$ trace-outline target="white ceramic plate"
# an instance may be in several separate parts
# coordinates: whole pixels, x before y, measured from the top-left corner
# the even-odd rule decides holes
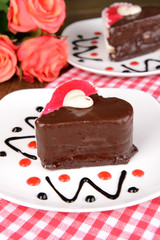
[[[12,93],[3,98],[0,102],[0,110],[1,114],[0,119],[0,184],[0,196],[5,199],[23,205],[39,209],[69,212],[88,212],[114,209],[134,205],[156,197],[160,195],[160,180],[159,175],[160,163],[159,159],[160,155],[160,105],[149,95],[141,91],[125,89],[109,89],[105,88],[99,90],[99,94],[102,94],[104,97],[113,96],[119,97],[128,101],[133,105],[135,114],[134,117],[134,144],[138,147],[139,151],[131,160],[127,165],[97,167],[69,170],[61,170],[51,171],[43,169],[39,159],[35,160],[30,159],[31,165],[23,167],[19,164],[22,159],[27,158],[22,154],[28,154],[36,156],[36,149],[28,147],[29,142],[34,143],[35,139],[34,120],[40,114],[36,108],[43,106],[49,101],[53,91],[52,89],[41,89],[23,90]],[[47,175],[51,179],[52,183],[61,194],[67,198],[73,198],[78,188],[81,179],[87,177],[102,190],[113,195],[116,193],[120,176],[124,169],[127,174],[124,180],[120,194],[114,201],[106,197],[87,183],[84,184],[76,200],[71,203],[64,202],[60,197],[51,187],[45,179]],[[39,185],[33,186],[29,185],[26,181],[32,177],[36,177],[41,181]],[[109,172],[112,177],[108,180],[103,180],[97,175],[104,171]],[[144,174],[141,178],[133,176],[132,171],[136,169],[144,170]],[[36,197],[41,191],[48,196],[48,200],[42,200]],[[63,182],[58,179],[64,174],[68,175],[71,179],[67,182]],[[131,186],[140,190],[134,194],[127,191]],[[87,195],[94,197],[95,202],[86,202]],[[7,139],[12,148],[5,143]],[[5,152],[7,156],[2,156]],[[17,148],[18,152],[13,148]]]
[[[160,50],[149,54],[143,55],[143,56],[119,62],[114,62],[109,60],[108,54],[105,45],[103,33],[103,26],[101,18],[92,19],[79,21],[74,23],[70,25],[63,31],[62,35],[67,36],[68,38],[68,42],[70,46],[69,57],[69,63],[81,69],[89,71],[100,74],[116,76],[143,76],[160,73]]]

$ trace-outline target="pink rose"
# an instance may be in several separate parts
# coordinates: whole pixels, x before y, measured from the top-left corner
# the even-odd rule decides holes
[[[11,0],[10,3],[10,7],[8,13],[8,25],[9,29],[13,32],[19,31],[20,32],[34,31],[38,27],[44,31],[51,33],[53,33],[57,32],[60,27],[63,23],[66,16],[65,5],[65,4],[64,0],[36,0],[38,1],[32,0]]]
[[[41,29],[45,31],[50,33],[54,33],[57,32],[60,27],[63,23],[66,16],[65,8],[65,4],[64,0],[41,0],[37,1],[33,0],[26,0],[28,12],[31,14],[31,17],[35,24]]]
[[[36,78],[41,82],[50,82],[56,79],[59,74],[61,69],[66,66],[68,57],[67,53],[69,49],[69,47],[65,40],[66,39],[62,40],[52,37],[54,36],[45,35],[47,36],[42,36],[24,41],[20,46],[17,52],[17,55],[18,59],[21,63],[21,67],[23,74],[23,78],[27,80]]]
[[[14,74],[16,72],[17,66],[17,59],[15,51],[17,50],[17,48],[8,37],[9,36],[4,35],[0,35],[0,83],[10,79]]]
[[[10,7],[8,11],[7,17],[8,21],[8,27],[10,30],[10,31],[14,33],[19,32],[24,32],[33,31],[37,29],[37,27],[36,25],[31,18],[31,17],[27,10],[26,5],[26,1],[24,0],[10,0]]]

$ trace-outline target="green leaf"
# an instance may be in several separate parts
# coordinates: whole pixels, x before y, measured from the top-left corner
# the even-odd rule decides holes
[[[7,25],[8,24],[7,19],[7,15],[9,3],[9,0],[0,0],[0,33],[2,34],[6,34],[4,33],[8,30]]]
[[[0,3],[0,11],[4,11],[6,14],[8,11],[8,5],[7,5],[4,3]]]
[[[0,11],[0,34],[9,35],[7,36],[11,39],[15,39],[16,38],[15,35],[11,32],[10,31],[8,28],[8,19],[7,21],[6,13],[4,11]]]
[[[0,0],[0,5],[2,3],[6,3],[8,6],[10,1],[11,0]]]
[[[0,11],[0,24],[1,22],[0,27],[0,32],[1,34],[5,34],[5,33],[7,30],[7,25],[8,23],[5,12],[4,11]]]
[[[25,35],[21,40],[22,42],[27,40],[33,38],[41,36],[42,32],[40,28],[37,28],[37,30],[33,32],[28,32],[26,37]]]

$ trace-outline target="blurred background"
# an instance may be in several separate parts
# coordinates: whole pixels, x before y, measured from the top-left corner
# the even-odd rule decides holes
[[[71,23],[79,20],[93,18],[102,16],[101,15],[101,13],[102,9],[106,7],[115,2],[125,2],[125,0],[124,1],[102,0],[65,0],[67,9],[67,18],[66,18],[64,26],[60,29],[63,30],[65,26],[70,24]],[[160,6],[160,0],[131,0],[130,3],[136,4],[142,6],[148,5],[153,6]]]

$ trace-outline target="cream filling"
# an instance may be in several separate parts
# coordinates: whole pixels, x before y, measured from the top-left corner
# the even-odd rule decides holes
[[[74,89],[76,90],[71,90],[71,91],[67,93],[63,101],[63,106],[67,107],[82,108],[88,108],[92,106],[93,105],[93,101],[92,98],[89,97],[85,95],[85,94],[82,90]]]
[[[121,5],[123,6],[119,6],[117,10],[118,14],[122,16],[128,16],[137,14],[141,12],[142,10],[140,6],[136,5]]]
[[[114,47],[110,45],[108,41],[109,35],[109,29],[110,27],[106,20],[105,12],[106,10],[105,8],[102,12],[102,16],[103,26],[104,39],[106,47],[108,53],[108,57],[109,59],[109,54],[112,53],[114,53]]]

